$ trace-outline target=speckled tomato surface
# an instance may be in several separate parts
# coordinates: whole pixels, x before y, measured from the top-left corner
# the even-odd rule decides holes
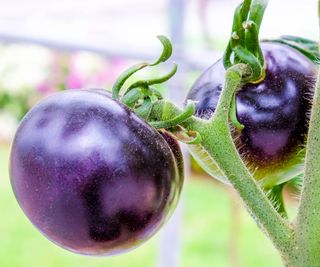
[[[151,237],[169,217],[176,205],[183,182],[182,157],[178,144],[164,133],[160,134],[126,107],[111,98],[108,93],[100,90],[72,90],[56,94],[43,100],[26,115],[19,127],[12,146],[10,166],[11,183],[16,197],[22,209],[34,225],[47,237],[60,246],[77,253],[95,255],[107,255],[122,252],[135,247]],[[167,137],[167,142],[162,136]]]

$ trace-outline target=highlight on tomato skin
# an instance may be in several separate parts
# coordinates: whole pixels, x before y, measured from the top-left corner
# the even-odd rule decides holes
[[[178,146],[170,144],[154,129],[133,113],[130,109],[111,98],[109,94],[101,90],[70,90],[58,93],[43,100],[29,111],[21,123],[17,132],[12,146],[10,164],[11,184],[19,204],[30,221],[50,240],[64,248],[77,253],[91,255],[111,255],[129,250],[143,243],[156,233],[171,215],[177,204],[183,182],[183,173],[178,165],[183,161],[174,157],[181,154]]]
[[[233,128],[233,136],[239,152],[253,173],[256,179],[262,180],[266,187],[281,183],[294,177],[303,171],[304,151],[304,145],[308,128],[308,123],[315,81],[316,67],[311,61],[299,52],[285,45],[274,43],[262,43],[261,46],[264,54],[266,65],[266,77],[260,82],[256,84],[247,84],[238,90],[236,94],[236,112],[238,121],[245,126],[241,132]],[[196,101],[196,116],[208,120],[214,112],[224,83],[225,70],[221,59],[202,74],[190,91],[187,98]],[[205,151],[195,146],[190,149],[203,168],[213,176],[225,182],[225,178],[213,161],[207,160]]]

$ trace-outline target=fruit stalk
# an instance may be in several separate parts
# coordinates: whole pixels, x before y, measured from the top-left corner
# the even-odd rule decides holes
[[[223,90],[215,113],[209,122],[209,126],[204,131],[200,132],[202,139],[202,144],[209,153],[215,160],[230,182],[240,195],[250,213],[257,223],[271,240],[280,253],[284,261],[290,261],[293,256],[294,236],[294,232],[288,222],[281,217],[263,191],[254,179],[242,161],[238,153],[231,136],[229,126],[229,111],[233,95],[243,82],[242,78],[248,73],[248,65],[240,64],[227,69],[225,86]]]
[[[238,64],[230,67],[226,73],[226,82],[223,90],[215,113],[211,120],[207,121],[192,117],[180,124],[189,131],[197,131],[200,135],[202,140],[200,145],[207,151],[210,157],[214,158],[217,163],[235,189],[236,189],[250,213],[262,230],[266,233],[280,253],[284,262],[291,262],[294,257],[294,231],[286,220],[280,216],[266,195],[245,166],[240,157],[232,139],[229,127],[229,113],[233,95],[243,82],[243,78],[247,77],[250,72],[250,66],[243,64]],[[160,101],[152,108],[151,117],[161,120],[163,116],[167,117],[174,117],[182,112],[172,104],[169,109],[166,102]]]

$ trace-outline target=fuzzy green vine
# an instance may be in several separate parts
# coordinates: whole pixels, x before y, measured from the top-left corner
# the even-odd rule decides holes
[[[208,152],[240,196],[249,212],[255,220],[259,227],[265,232],[281,255],[284,265],[292,267],[320,267],[320,135],[320,74],[317,82],[313,104],[308,136],[305,170],[300,206],[295,224],[290,223],[284,209],[282,196],[283,184],[273,188],[268,195],[255,180],[243,162],[234,144],[230,131],[230,122],[239,130],[243,129],[236,116],[235,93],[245,83],[258,81],[265,78],[265,64],[259,41],[259,31],[264,12],[268,4],[267,0],[245,0],[236,8],[230,39],[223,60],[226,69],[225,82],[216,110],[210,120],[202,120],[194,116],[195,106],[193,102],[188,102],[184,110],[180,110],[173,104],[163,99],[162,95],[153,85],[159,84],[166,81],[174,75],[178,67],[174,64],[170,72],[162,77],[154,79],[135,82],[123,90],[126,81],[135,73],[143,68],[156,66],[168,60],[172,52],[171,42],[164,36],[158,37],[163,46],[163,52],[155,63],[140,63],[130,68],[121,75],[113,87],[113,97],[123,102],[157,129],[163,129],[169,132],[178,139],[192,146],[199,146]],[[305,39],[287,36],[276,41],[294,47],[315,62],[319,62],[320,55],[316,44]],[[271,198],[276,198],[278,208],[276,208]]]

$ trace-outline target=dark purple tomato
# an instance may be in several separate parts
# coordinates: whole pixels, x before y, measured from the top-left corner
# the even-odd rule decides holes
[[[316,69],[312,62],[296,50],[284,45],[272,43],[262,43],[262,49],[265,57],[266,67],[266,77],[260,82],[255,84],[249,83],[242,87],[236,94],[236,113],[239,122],[245,126],[241,132],[234,129],[233,134],[238,150],[257,179],[263,179],[266,186],[283,182],[303,172],[304,144],[308,128],[308,120],[315,81]],[[224,83],[225,71],[221,59],[204,72],[204,73],[196,82],[189,93],[187,98],[196,101],[196,116],[206,119],[210,118],[214,112]],[[201,147],[193,146],[191,151],[205,169],[213,176],[225,181],[224,177],[215,165],[207,156]]]
[[[178,144],[165,133],[160,134],[126,107],[113,99],[106,92],[99,90],[72,90],[56,94],[41,101],[25,116],[18,129],[12,146],[10,166],[11,183],[16,197],[22,209],[34,225],[48,238],[63,248],[82,254],[97,255],[109,255],[129,250],[139,245],[153,235],[169,217],[177,203],[183,182],[182,159]]]

